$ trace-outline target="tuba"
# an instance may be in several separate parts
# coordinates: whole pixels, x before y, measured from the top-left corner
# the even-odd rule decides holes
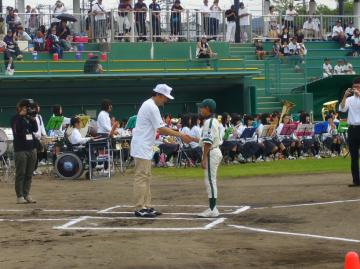
[[[325,121],[326,115],[330,113],[331,112],[337,113],[336,112],[336,108],[338,101],[336,100],[334,101],[330,101],[323,104],[323,107],[321,111],[323,119],[323,121]]]
[[[278,120],[278,121],[275,126],[277,127],[281,123],[284,116],[285,115],[290,113],[288,112],[292,111],[290,110],[296,106],[295,104],[287,100],[282,100],[282,105],[283,105],[281,114]]]

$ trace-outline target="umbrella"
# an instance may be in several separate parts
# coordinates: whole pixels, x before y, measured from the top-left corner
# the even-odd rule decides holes
[[[64,14],[61,14],[55,17],[58,18],[56,19],[63,20],[72,22],[76,22],[77,20],[73,15],[69,14],[68,14],[62,13]]]

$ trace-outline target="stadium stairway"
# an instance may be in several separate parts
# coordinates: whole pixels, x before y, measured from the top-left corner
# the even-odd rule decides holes
[[[267,92],[265,83],[266,79],[265,74],[265,61],[257,60],[255,53],[255,49],[254,45],[250,43],[242,44],[231,44],[229,49],[230,53],[230,57],[236,58],[240,58],[244,60],[245,67],[250,68],[257,68],[261,72],[258,76],[252,76],[253,84],[256,88],[256,113],[269,113],[282,108],[281,102],[283,94],[288,94],[292,92],[296,89],[302,88],[307,83],[321,78],[322,74],[321,66],[325,57],[329,57],[333,60],[332,65],[334,66],[336,63],[335,59],[340,59],[348,56],[351,51],[350,49],[340,50],[339,46],[336,42],[328,41],[323,41],[319,42],[316,41],[312,42],[306,42],[305,44],[308,51],[305,67],[306,75],[305,77],[304,70],[298,71],[294,69],[294,64],[290,62],[284,62],[279,65],[280,81],[276,81],[269,79],[269,89]],[[269,52],[271,52],[273,42],[264,42],[264,49]],[[357,61],[352,64],[356,67]],[[275,70],[270,70],[270,73]]]

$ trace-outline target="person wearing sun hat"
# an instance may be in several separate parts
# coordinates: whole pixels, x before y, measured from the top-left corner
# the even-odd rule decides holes
[[[200,140],[193,137],[193,141],[198,142],[202,148],[203,155],[202,157],[201,166],[204,171],[205,184],[209,200],[209,208],[197,216],[207,218],[217,217],[219,216],[219,212],[216,206],[217,199],[218,195],[217,186],[217,171],[223,157],[220,148],[222,141],[220,134],[219,124],[218,120],[214,118],[214,114],[216,110],[216,102],[212,99],[204,99],[198,106],[200,110],[200,114],[203,119],[204,117],[204,123]]]
[[[157,132],[162,135],[167,135],[181,138],[187,144],[193,140],[189,136],[166,127],[163,121],[159,110],[159,106],[162,106],[170,100],[175,99],[171,94],[172,88],[165,84],[159,84],[152,90],[152,97],[143,103],[137,115],[136,124],[135,128],[133,130],[133,137],[131,143],[131,155],[135,160],[134,192],[135,208],[135,217],[155,217],[162,214],[151,206],[151,193],[150,189],[151,173],[151,167],[153,155],[153,146],[155,142]]]

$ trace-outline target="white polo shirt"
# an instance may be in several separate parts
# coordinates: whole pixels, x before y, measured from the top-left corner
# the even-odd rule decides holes
[[[250,17],[248,14],[247,16],[241,17],[240,20],[240,26],[249,26],[250,24]],[[244,7],[243,9],[239,8],[238,15],[239,16],[244,15],[242,14],[247,14],[249,13],[247,9],[247,8]]]
[[[103,4],[99,4],[97,1],[93,6],[92,8],[93,12],[97,12],[97,14],[95,16],[95,21],[104,20],[106,20],[106,16],[105,12],[106,12],[105,8]]]
[[[133,137],[131,143],[131,157],[138,158],[147,160],[151,160],[153,156],[153,152],[152,148],[155,142],[156,134],[157,129],[165,127],[165,123],[163,121],[158,107],[152,98],[151,98],[143,103],[137,115],[137,119],[136,126],[133,130]]]
[[[102,134],[110,134],[111,130],[112,130],[111,121],[110,117],[108,112],[104,111],[101,111],[98,116],[97,121],[97,133]]]
[[[341,105],[340,103],[339,107],[339,111],[344,112],[348,112],[348,117],[347,121],[349,125],[359,125],[360,127],[360,97],[358,97],[354,95],[355,96],[348,97],[346,100],[344,109]]]

